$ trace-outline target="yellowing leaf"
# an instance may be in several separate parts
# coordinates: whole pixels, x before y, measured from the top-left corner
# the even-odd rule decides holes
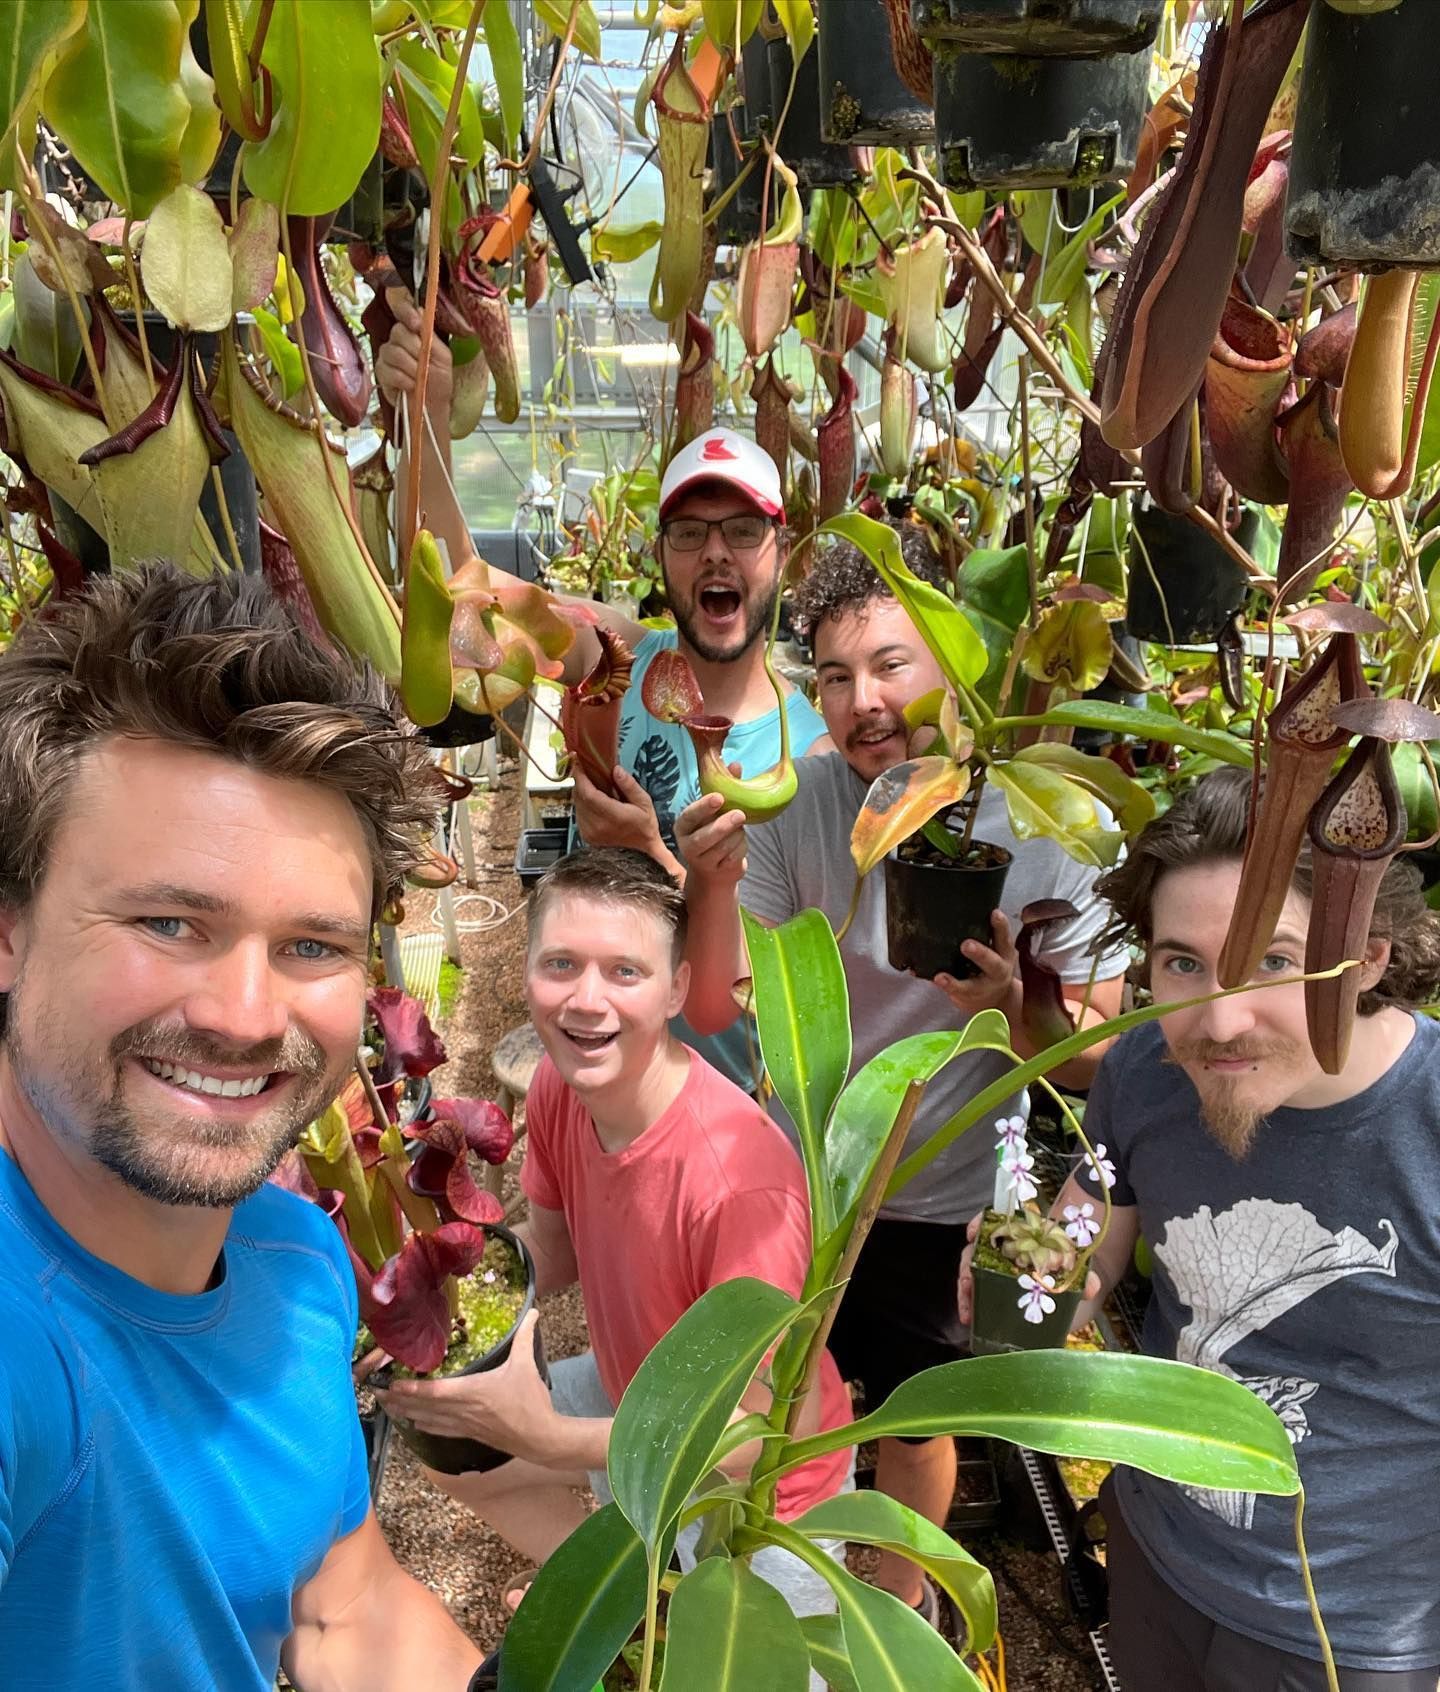
[[[573,43],[580,52],[597,61],[601,56],[601,27],[590,0],[578,0],[576,7],[576,25],[573,36]],[[534,0],[534,15],[558,38],[563,36],[568,26],[572,8],[571,0]]]
[[[615,229],[609,224],[595,230],[592,235],[592,253],[596,258],[613,263],[629,262],[639,257],[655,245],[661,237],[663,226],[660,222],[652,220],[628,229]]]
[[[815,36],[815,19],[810,0],[774,0],[775,10],[791,48],[794,60],[797,64],[809,48]]]
[[[947,757],[935,756],[905,762],[883,773],[871,784],[851,832],[850,851],[858,874],[863,877],[881,861],[889,851],[920,829],[931,818],[946,812],[963,798],[970,785],[970,768]]]
[[[1070,600],[1047,609],[1025,646],[1021,660],[1023,669],[1032,680],[1062,686],[1082,694],[1099,685],[1109,670],[1113,648],[1112,637],[1101,606],[1092,600]]]
[[[1056,771],[1041,765],[1012,762],[991,765],[988,776],[1005,794],[1011,827],[1018,840],[1051,839],[1076,860],[1098,868],[1105,861],[1086,836],[1103,832],[1094,799],[1085,789]]]
[[[142,251],[142,273],[145,290],[153,304],[178,328],[217,333],[231,322],[234,269],[223,223],[214,202],[198,189],[181,185],[155,207],[148,220]]]
[[[1015,761],[1044,766],[1078,781],[1091,793],[1102,801],[1127,834],[1133,836],[1151,820],[1156,812],[1152,795],[1110,759],[1084,753],[1069,745],[1041,741],[1015,753]]]

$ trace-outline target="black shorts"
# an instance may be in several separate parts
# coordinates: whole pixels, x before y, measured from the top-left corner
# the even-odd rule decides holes
[[[862,1384],[867,1410],[877,1409],[898,1385],[928,1368],[969,1356],[968,1335],[958,1316],[958,1280],[960,1260],[966,1244],[966,1226],[880,1218],[864,1243],[828,1342],[843,1379]]]

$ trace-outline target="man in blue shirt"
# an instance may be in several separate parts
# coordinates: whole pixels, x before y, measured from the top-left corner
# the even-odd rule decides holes
[[[398,729],[381,684],[311,644],[255,580],[198,581],[160,569],[107,579],[23,630],[0,660],[0,1436],[0,1680],[8,1692],[87,1692],[100,1687],[270,1692],[280,1666],[303,1692],[462,1691],[481,1658],[434,1596],[399,1570],[371,1510],[349,1366],[356,1328],[356,1293],[337,1232],[319,1210],[264,1182],[349,1070],[361,1029],[372,919],[419,853],[439,806],[425,749]]]

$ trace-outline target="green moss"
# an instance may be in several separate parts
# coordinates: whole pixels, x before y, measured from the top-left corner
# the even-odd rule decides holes
[[[524,1306],[527,1283],[525,1271],[517,1252],[502,1237],[490,1236],[482,1260],[470,1276],[459,1284],[460,1312],[443,1365],[434,1373],[441,1375],[457,1373],[492,1350],[511,1332]],[[415,1372],[397,1362],[392,1371],[397,1378],[412,1378]]]
[[[441,964],[438,983],[438,1014],[441,1019],[448,1019],[452,1013],[458,1000],[464,979],[464,969],[445,958]]]

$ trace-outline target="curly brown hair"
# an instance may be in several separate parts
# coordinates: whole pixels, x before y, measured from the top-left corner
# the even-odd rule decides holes
[[[0,903],[27,905],[43,881],[50,844],[65,811],[75,773],[88,752],[116,736],[160,740],[229,757],[259,772],[327,787],[350,801],[370,845],[376,914],[422,857],[447,796],[425,744],[399,718],[387,686],[373,671],[313,642],[260,578],[238,575],[197,580],[163,564],[92,580],[84,593],[23,626],[0,663]]]
[[[796,614],[812,639],[821,622],[862,610],[874,601],[892,598],[889,588],[857,545],[837,539],[820,552],[808,574],[793,591]],[[889,525],[898,536],[903,564],[917,577],[950,594],[952,581],[924,526],[913,522],[896,522]]]
[[[1096,892],[1111,904],[1114,917],[1093,944],[1102,953],[1114,944],[1132,940],[1148,951],[1153,938],[1152,915],[1155,891],[1162,877],[1172,870],[1244,858],[1251,779],[1243,769],[1225,769],[1204,777],[1144,829],[1120,864],[1096,881]],[[1374,988],[1359,995],[1358,1012],[1367,1016],[1389,1005],[1412,1010],[1440,998],[1440,914],[1427,907],[1419,869],[1403,856],[1391,861],[1380,885],[1370,929],[1371,938],[1389,940],[1391,953],[1384,975]],[[1310,844],[1306,840],[1291,883],[1302,896],[1310,899],[1313,885]]]

